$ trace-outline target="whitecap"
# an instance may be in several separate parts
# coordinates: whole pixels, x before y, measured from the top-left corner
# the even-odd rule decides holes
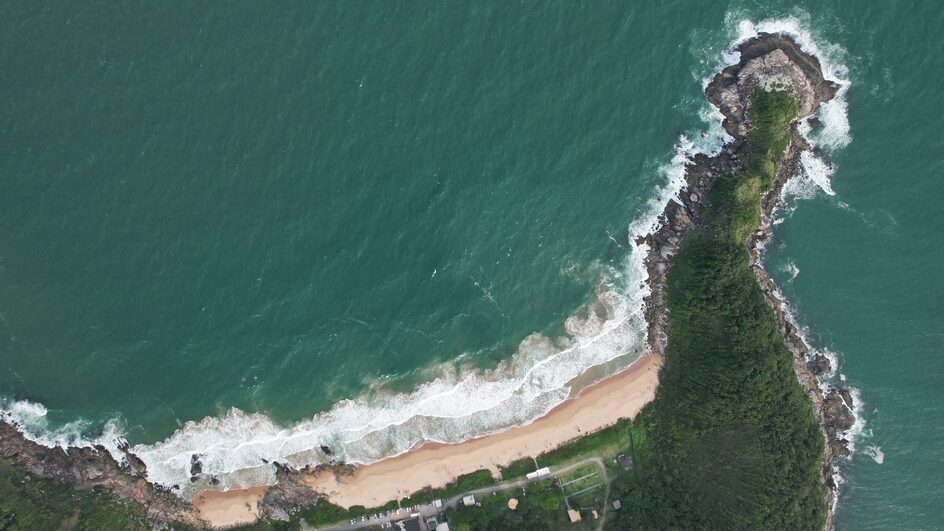
[[[786,272],[790,274],[790,278],[786,282],[792,282],[799,274],[800,270],[793,261],[786,263],[782,269]]]
[[[31,440],[46,447],[55,448],[104,446],[117,461],[122,462],[125,458],[118,448],[118,442],[124,432],[122,422],[117,418],[109,420],[103,424],[97,436],[89,437],[87,434],[94,429],[91,422],[81,419],[74,420],[59,426],[53,426],[48,417],[48,409],[42,404],[26,400],[0,400],[0,420],[14,426]]]

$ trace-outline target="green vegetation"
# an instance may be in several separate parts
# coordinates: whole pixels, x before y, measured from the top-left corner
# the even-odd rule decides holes
[[[399,505],[396,500],[389,502],[383,506],[371,508],[355,505],[347,509],[331,503],[324,498],[314,504],[300,508],[291,514],[289,521],[281,521],[268,519],[236,528],[242,531],[291,531],[301,529],[304,525],[317,527],[346,522],[352,519],[357,519],[363,516],[398,509]]]
[[[245,531],[286,530],[295,530],[300,528],[303,521],[310,526],[324,526],[359,518],[365,515],[374,514],[409,506],[429,503],[436,499],[445,499],[473,490],[494,485],[496,481],[488,470],[483,469],[459,477],[451,483],[440,489],[425,489],[399,501],[393,500],[380,507],[368,508],[353,506],[348,509],[335,505],[324,499],[294,512],[288,522],[265,520],[238,529]]]
[[[562,488],[565,494],[569,496],[595,486],[602,485],[603,481],[601,476],[599,467],[594,463],[590,463],[573,470],[566,474],[559,476]]]
[[[484,530],[529,529],[549,529],[559,528],[568,524],[562,492],[554,481],[549,480],[529,485],[524,489],[517,489],[512,492],[476,497],[477,506],[467,507],[461,505],[457,508],[447,510],[446,515],[452,529],[459,531]],[[514,511],[508,508],[509,498],[515,498],[519,503]]]
[[[527,457],[514,461],[503,467],[499,467],[503,480],[510,480],[519,479],[525,477],[528,473],[533,472],[537,469],[535,465],[535,461],[530,457]]]
[[[447,499],[466,492],[495,485],[496,481],[492,476],[490,470],[482,469],[471,473],[459,476],[456,480],[446,485],[445,487],[436,489],[426,489],[412,494],[408,497],[401,500],[401,505],[406,506],[429,503],[436,499]]]
[[[0,458],[0,530],[69,529],[150,529],[139,506],[119,499],[113,495],[95,490],[80,489],[60,481],[33,476],[13,466],[4,458]]]
[[[636,430],[633,423],[630,419],[621,419],[616,423],[609,427],[573,440],[553,450],[543,453],[536,458],[541,467],[550,466],[555,466],[576,461],[589,456],[606,455],[614,456],[624,449],[630,448],[632,438],[635,434]]]
[[[787,92],[754,92],[750,111],[752,152],[743,170],[719,178],[710,191],[702,225],[686,234],[670,269],[668,279],[669,339],[656,400],[641,413],[642,424],[648,427],[647,440],[635,440],[637,465],[632,473],[620,473],[613,484],[613,498],[621,498],[623,509],[611,513],[608,523],[614,528],[739,528],[820,529],[824,523],[826,503],[817,472],[824,445],[809,402],[795,377],[790,353],[778,331],[775,316],[766,303],[751,267],[745,238],[759,225],[761,193],[769,188],[789,140],[789,125],[797,113],[797,103]]]

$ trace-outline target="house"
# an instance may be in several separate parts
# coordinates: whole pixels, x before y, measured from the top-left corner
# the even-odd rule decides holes
[[[447,522],[442,522],[436,525],[435,531],[450,531],[449,526]]]
[[[567,513],[571,523],[575,523],[579,521],[581,521],[581,517],[580,513],[576,510],[572,509],[568,509]]]
[[[412,518],[404,520],[393,523],[393,528],[400,531],[421,531],[420,522],[418,518]]]
[[[550,471],[548,467],[543,467],[533,472],[526,474],[526,479],[533,479],[545,476],[550,474]]]
[[[624,471],[625,470],[629,470],[633,468],[634,464],[632,456],[626,456],[625,454],[621,454],[617,456],[617,460]]]
[[[619,499],[612,501],[612,505],[614,509],[615,510],[619,510],[621,507],[621,502]]]
[[[475,500],[474,495],[468,495],[462,498],[462,503],[466,506],[471,506],[475,505],[476,501]]]

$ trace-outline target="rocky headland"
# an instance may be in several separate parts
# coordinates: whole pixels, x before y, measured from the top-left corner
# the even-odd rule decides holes
[[[171,491],[146,481],[146,466],[123,445],[127,458],[124,463],[119,463],[104,446],[72,447],[48,447],[29,440],[15,425],[4,420],[0,424],[0,456],[29,474],[52,479],[82,488],[107,490],[122,498],[129,500],[139,505],[152,526],[160,528],[175,524],[183,524],[195,527],[205,527],[206,523],[199,518],[190,504]]]
[[[852,395],[849,389],[832,387],[825,379],[835,371],[829,359],[809,347],[792,321],[775,283],[768,276],[762,265],[763,249],[772,232],[772,215],[781,202],[784,185],[800,172],[800,153],[811,148],[797,130],[797,121],[811,115],[823,104],[835,97],[839,87],[824,78],[818,59],[804,52],[792,38],[782,35],[762,34],[739,45],[740,61],[717,74],[705,89],[708,99],[724,116],[723,127],[733,139],[715,156],[697,155],[687,164],[685,175],[686,185],[679,195],[679,201],[670,201],[663,212],[661,228],[644,239],[650,249],[646,261],[651,291],[647,306],[650,350],[662,355],[667,341],[666,276],[683,234],[701,222],[702,207],[712,184],[719,176],[738,170],[746,161],[753,148],[747,134],[750,128],[747,110],[755,88],[789,90],[798,101],[799,113],[791,128],[791,141],[777,171],[773,186],[761,198],[761,223],[745,243],[752,257],[752,267],[768,304],[774,312],[780,332],[793,355],[796,376],[811,401],[826,442],[821,471],[822,484],[829,503],[826,528],[832,528],[833,511],[837,498],[836,459],[850,455],[849,442],[843,437],[855,421]]]

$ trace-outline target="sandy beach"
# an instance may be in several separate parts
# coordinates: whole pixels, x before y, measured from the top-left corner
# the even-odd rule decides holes
[[[314,489],[325,494],[331,502],[346,507],[354,505],[377,506],[427,487],[440,488],[460,475],[486,468],[496,473],[499,467],[523,456],[533,456],[557,447],[570,440],[613,424],[620,418],[632,418],[654,397],[662,358],[651,354],[642,357],[625,370],[584,390],[529,425],[511,429],[502,433],[449,445],[429,443],[400,456],[357,468],[351,476],[338,478],[330,471],[312,474],[307,480]],[[257,517],[257,503],[265,493],[264,487],[223,492],[207,490],[192,501],[200,516],[216,526],[221,527],[252,521]]]
[[[199,516],[210,523],[215,527],[221,528],[250,523],[256,520],[259,516],[257,503],[263,496],[268,487],[260,486],[246,489],[233,490],[225,492],[217,491],[206,491],[198,495],[192,502]]]

